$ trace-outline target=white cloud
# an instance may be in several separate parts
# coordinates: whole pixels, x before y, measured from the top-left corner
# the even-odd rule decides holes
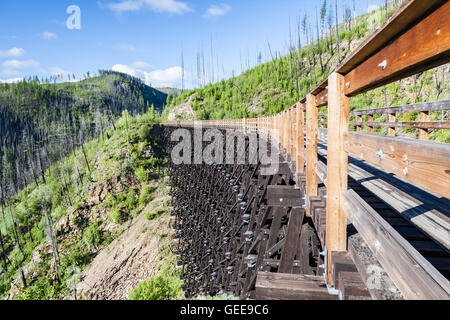
[[[152,67],[154,66],[145,62],[139,61],[135,61],[137,62],[132,63],[131,67],[138,69],[143,69]]]
[[[42,38],[48,40],[57,38],[57,35],[53,33],[46,31],[47,32],[43,32],[41,35]]]
[[[371,6],[370,4],[367,10],[368,13],[370,13],[378,9],[379,7],[379,6],[371,4]]]
[[[210,18],[218,16],[226,15],[227,13],[231,11],[232,7],[229,5],[225,3],[221,3],[220,5],[213,5],[209,7],[204,15],[205,18]]]
[[[110,10],[120,13],[130,11],[137,11],[141,9],[143,5],[143,1],[121,1],[123,2],[115,3],[108,3],[107,6]]]
[[[157,87],[175,87],[182,79],[182,68],[178,66],[170,68],[169,68],[165,70],[160,70],[152,71],[150,74],[150,79],[152,84]]]
[[[8,60],[2,63],[3,68],[12,69],[31,68],[31,67],[34,68],[39,67],[40,63],[34,60],[17,60],[13,59],[15,60]]]
[[[156,70],[151,72],[147,72],[130,66],[119,64],[117,64],[112,67],[113,71],[125,73],[130,75],[141,79],[148,85],[155,87],[174,87],[178,86],[181,81],[182,77],[182,68],[178,66],[170,68],[163,70]]]
[[[117,13],[137,11],[141,10],[143,8],[147,8],[155,12],[161,13],[166,12],[179,15],[183,14],[192,10],[187,3],[175,0],[124,0],[126,1],[115,2],[106,4],[106,7],[113,11]]]
[[[19,57],[25,55],[25,50],[21,48],[17,48],[15,47],[8,50],[2,51],[4,50],[0,50],[0,57]]]
[[[29,68],[35,69],[39,67],[40,66],[39,62],[38,62],[34,60],[18,60],[15,59],[11,60],[7,60],[0,65],[4,68],[1,73],[3,76],[12,77],[18,77],[23,75],[20,69],[24,69]]]
[[[64,76],[70,75],[74,74],[70,71],[68,71],[58,67],[50,67],[49,70],[50,74],[53,75],[62,75]]]
[[[144,80],[145,78],[145,74],[138,70],[129,66],[120,64],[116,64],[112,67],[112,71],[114,71],[128,74]]]
[[[19,82],[23,80],[23,78],[12,78],[10,79],[6,79],[4,80],[0,79],[0,83],[15,83]]]

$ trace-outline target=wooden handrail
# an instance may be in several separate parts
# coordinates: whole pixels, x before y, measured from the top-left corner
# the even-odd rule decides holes
[[[364,115],[387,114],[401,113],[422,112],[426,111],[428,112],[439,111],[443,111],[450,110],[450,100],[442,100],[444,101],[439,101],[420,103],[408,105],[396,106],[380,108],[372,109],[355,110],[350,112],[350,116]],[[320,116],[326,116],[325,114]]]

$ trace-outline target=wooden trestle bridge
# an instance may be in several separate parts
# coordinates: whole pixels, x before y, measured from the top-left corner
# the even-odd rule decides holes
[[[194,135],[214,127],[226,136],[225,130],[234,129],[245,133],[245,143],[236,148],[235,156],[250,149],[251,135],[257,135],[280,151],[279,172],[263,173],[264,164],[247,162],[243,164],[171,164],[173,203],[184,289],[188,297],[229,292],[244,299],[450,299],[450,145],[426,141],[430,129],[450,129],[450,122],[431,122],[429,112],[450,109],[450,101],[444,101],[349,112],[349,98],[398,80],[450,62],[450,2],[439,0],[407,0],[390,18],[313,91],[291,108],[278,115],[254,119],[165,123],[165,133],[169,146],[173,147],[178,143],[169,141],[173,131],[182,128]],[[396,129],[403,126],[420,130],[419,139],[396,138]],[[420,112],[420,122],[408,123],[396,122],[396,115],[409,112]],[[389,136],[371,134],[375,127],[389,127]],[[385,114],[389,122],[373,122],[375,114]],[[319,116],[317,108],[328,105],[328,114]],[[362,133],[362,127],[369,127],[369,133]]]

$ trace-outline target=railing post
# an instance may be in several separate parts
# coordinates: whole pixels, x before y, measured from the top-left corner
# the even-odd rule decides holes
[[[389,136],[396,136],[396,128],[394,127],[392,127],[388,129],[388,132]],[[393,114],[389,114],[389,122],[391,123],[395,123],[396,121],[396,115],[395,113]]]
[[[421,129],[423,128],[419,129],[419,139],[422,140],[428,140],[428,129]],[[424,123],[429,121],[429,113],[428,111],[424,111],[420,113],[420,122],[422,122]]]
[[[327,282],[332,285],[331,270],[331,253],[335,251],[346,251],[347,235],[347,219],[346,214],[343,209],[343,192],[347,190],[348,184],[348,155],[345,151],[344,144],[348,141],[349,113],[349,99],[345,96],[344,91],[345,85],[344,76],[334,72],[329,77],[328,84],[329,88],[328,105],[328,143],[327,166],[327,195],[326,244],[328,256],[327,271]]]
[[[297,126],[295,142],[296,144],[296,170],[297,176],[296,178],[297,186],[299,186],[300,182],[299,176],[304,173],[304,110],[304,106],[298,102],[296,110],[296,120]]]
[[[372,134],[373,132],[373,125],[372,127],[370,123],[374,122],[374,116],[372,115],[368,115],[368,120],[369,124],[368,129],[368,133]]]
[[[268,127],[268,117],[266,116],[263,120],[263,125],[264,123],[263,127],[264,127],[263,131],[265,134],[266,135],[267,135]]]
[[[285,135],[286,153],[286,161],[290,162],[289,161],[290,149],[290,125],[291,127],[290,118],[290,110],[287,110],[286,112],[285,119],[284,124],[285,122]]]
[[[282,153],[282,149],[281,142],[282,136],[281,119],[281,114],[277,114],[279,115],[276,115],[276,127],[277,131],[276,134],[277,138],[277,142],[279,146],[280,152],[281,155]]]
[[[356,121],[360,123],[362,122],[362,118],[361,115],[357,115],[359,116],[356,116]],[[358,132],[362,132],[362,127],[361,125],[357,125],[356,127],[356,131]]]
[[[307,214],[310,218],[312,216],[312,212],[310,210],[310,197],[316,197],[318,194],[318,180],[315,168],[317,162],[318,140],[318,111],[315,98],[312,94],[308,94],[306,104],[306,133],[307,137],[306,142],[306,176]]]
[[[286,162],[287,160],[287,111],[283,111],[281,115],[281,119],[280,126],[282,131],[282,135],[281,142],[283,150],[283,155]]]
[[[295,161],[295,153],[294,155],[295,149],[295,141],[294,137],[295,137],[294,133],[296,121],[296,110],[295,108],[291,108],[289,114],[289,125],[290,123],[289,129],[290,129],[289,133],[290,151],[290,159],[291,161]]]
[[[297,124],[298,126],[297,119],[297,109],[301,106],[297,105],[296,105],[294,109],[292,111],[292,142],[293,156],[292,154],[293,161],[296,161],[297,147],[297,135],[296,137],[297,129]]]

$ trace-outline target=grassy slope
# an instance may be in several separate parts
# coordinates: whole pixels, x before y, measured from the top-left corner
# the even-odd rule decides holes
[[[110,138],[104,141],[96,140],[85,145],[90,171],[80,151],[52,166],[46,173],[46,185],[40,179],[39,186],[31,185],[14,197],[7,225],[0,225],[3,236],[8,235],[6,241],[8,268],[6,272],[1,267],[0,286],[0,296],[6,296],[11,288],[15,299],[61,299],[68,295],[67,281],[71,276],[72,265],[84,269],[101,249],[122,233],[126,222],[140,214],[146,203],[150,201],[152,192],[151,181],[157,178],[157,168],[163,165],[162,153],[158,140],[151,133],[149,123],[153,123],[157,120],[154,114],[146,114],[135,119],[124,115],[117,123],[116,130],[109,133]],[[51,212],[52,224],[55,228],[60,263],[57,269],[50,240],[52,231],[44,210]],[[10,216],[14,216],[21,246],[19,247],[14,239]],[[61,173],[70,180],[67,189],[68,196],[63,196],[63,185],[61,181]],[[110,190],[104,197],[103,201],[97,201],[99,188]],[[21,268],[25,274],[27,285],[25,290],[19,276]]]

